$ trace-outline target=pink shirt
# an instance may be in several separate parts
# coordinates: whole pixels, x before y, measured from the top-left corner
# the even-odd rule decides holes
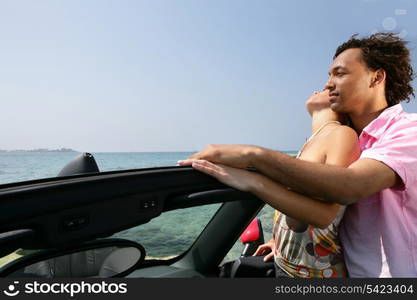
[[[350,277],[417,277],[417,137],[417,114],[411,114],[404,112],[401,105],[397,104],[385,110],[365,128],[359,137],[360,146],[362,151],[361,159],[368,158],[377,160],[392,168],[402,179],[404,185],[394,188],[386,189],[348,207],[340,229],[340,236],[344,250],[345,259]]]

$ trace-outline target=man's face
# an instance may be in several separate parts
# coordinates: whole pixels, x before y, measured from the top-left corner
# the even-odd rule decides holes
[[[325,89],[329,90],[329,96],[330,106],[333,111],[340,113],[350,114],[355,113],[360,113],[366,106],[367,101],[371,98],[371,92],[370,85],[372,78],[372,73],[367,67],[365,63],[362,59],[362,50],[358,48],[352,48],[344,51],[335,58],[329,71],[329,78],[326,84]]]

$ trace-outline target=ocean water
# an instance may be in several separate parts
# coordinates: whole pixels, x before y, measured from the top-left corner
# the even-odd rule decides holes
[[[0,152],[0,184],[44,178],[55,177],[66,164],[80,154],[75,152]],[[126,152],[121,153],[92,153],[98,165],[100,171],[107,171],[168,166],[175,166],[178,160],[186,158],[192,154],[192,152],[136,152],[132,153]]]
[[[117,233],[113,236],[137,241],[145,247],[148,257],[157,258],[165,258],[178,255],[189,248],[197,236],[210,220],[221,204],[213,204],[204,206],[173,211],[164,213],[159,217],[146,224]],[[44,178],[55,177],[63,167],[81,153],[69,152],[0,152],[0,184]],[[92,153],[101,171],[106,171],[143,168],[169,166],[175,166],[178,160],[187,158],[192,152],[137,152],[133,153]],[[271,237],[272,225],[272,219],[274,211],[271,207],[265,206],[259,214],[263,227],[266,242]],[[238,257],[243,248],[238,240],[227,256],[226,261]]]

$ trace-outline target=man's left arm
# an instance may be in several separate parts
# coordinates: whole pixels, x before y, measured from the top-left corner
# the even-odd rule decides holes
[[[401,182],[401,180],[391,168],[382,162],[372,159],[360,159],[347,168],[303,161],[290,158],[284,154],[267,149],[261,148],[257,148],[253,153],[251,157],[251,164],[262,173],[274,180],[279,182],[293,189],[309,196],[346,205],[358,201],[384,189],[392,187]]]
[[[310,162],[296,159],[279,152],[256,146],[230,145],[212,145],[193,155],[190,160],[185,160],[181,165],[191,164],[193,159],[199,158],[234,167],[243,168],[250,166],[254,167],[268,177],[300,193],[313,198],[317,198],[342,204],[350,204],[388,188],[396,186],[406,188],[414,184],[417,179],[417,127],[415,122],[399,124],[396,128],[391,128],[391,134],[387,134],[370,148],[363,151],[360,159],[352,164],[347,168]]]
[[[417,122],[397,124],[382,136],[377,139],[371,147],[363,150],[360,159],[352,164],[346,169],[334,166],[316,164],[298,160],[291,160],[283,154],[261,148],[253,149],[249,160],[252,165],[268,176],[288,186],[308,195],[343,204],[350,204],[388,188],[396,187],[405,188],[412,186],[417,179]]]

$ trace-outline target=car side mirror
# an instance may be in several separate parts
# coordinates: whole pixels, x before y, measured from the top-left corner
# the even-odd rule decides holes
[[[100,240],[84,244],[80,246],[65,250],[42,250],[20,258],[4,266],[0,271],[0,276],[4,277],[21,278],[60,278],[64,277],[68,278],[75,277],[80,278],[93,277],[104,278],[124,276],[136,269],[144,260],[145,256],[145,250],[141,245],[131,241],[115,239]]]

